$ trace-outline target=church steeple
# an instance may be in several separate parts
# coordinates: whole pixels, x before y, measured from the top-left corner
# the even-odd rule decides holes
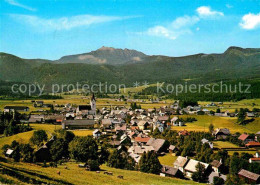
[[[96,101],[94,93],[93,92],[91,99],[91,101]]]
[[[96,113],[96,101],[94,93],[93,92],[91,99],[90,100],[91,110],[94,111],[94,116]]]

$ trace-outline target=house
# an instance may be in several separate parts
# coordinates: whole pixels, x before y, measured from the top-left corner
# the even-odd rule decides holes
[[[184,121],[183,121],[176,116],[172,118],[171,121],[171,125],[176,126],[184,126],[185,125]]]
[[[128,149],[128,153],[133,153],[134,154],[141,155],[145,152],[148,153],[150,151],[154,151],[154,148],[151,146],[132,146]]]
[[[49,149],[46,144],[44,145],[38,149],[35,153],[36,161],[38,162],[51,161],[51,155]]]
[[[253,141],[249,141],[251,142],[248,142],[245,146],[249,148],[258,147],[260,147],[260,142]]]
[[[35,107],[42,107],[44,103],[44,101],[35,101],[34,106]]]
[[[127,134],[123,134],[120,138],[120,144],[126,146],[131,146],[132,144],[131,139]]]
[[[23,106],[5,106],[4,108],[4,112],[6,113],[9,112],[7,113],[14,112],[16,111],[17,112],[28,112],[29,111],[29,107]]]
[[[249,163],[260,163],[260,157],[258,152],[257,151],[253,158],[251,158],[249,159]]]
[[[168,149],[164,147],[164,145],[166,141],[164,139],[160,139],[150,138],[146,144],[147,146],[151,146],[155,149],[153,150],[158,153],[163,152],[167,150]]]
[[[187,163],[189,159],[186,157],[178,156],[173,165],[175,167],[173,168],[178,168],[183,174],[184,172],[184,168]]]
[[[145,144],[150,140],[150,137],[135,137],[134,140],[135,142]]]
[[[252,184],[256,184],[260,183],[260,175],[243,169],[241,169],[238,173],[239,178],[243,179],[246,183]]]
[[[30,122],[28,123],[43,123],[44,121],[44,115],[30,115],[30,117],[28,121]]]
[[[176,146],[172,145],[170,145],[168,149],[170,153],[174,153],[177,149]]]
[[[126,132],[126,124],[123,125],[121,124],[115,127],[115,129],[116,133],[120,132],[124,132],[122,133]]]
[[[137,124],[140,130],[147,130],[147,129],[149,125],[150,124],[146,121],[144,120],[142,120],[137,123]]]
[[[205,172],[203,173],[207,173],[209,170],[209,164],[205,163],[192,159],[190,159],[186,165],[184,169],[185,175],[189,178],[191,178],[193,173],[194,173],[198,170],[196,170],[196,165],[197,167],[198,163],[202,163],[200,164],[204,165],[205,169]]]
[[[102,133],[97,129],[96,128],[93,132],[93,137],[95,138],[99,138],[100,137]]]
[[[6,153],[5,151],[5,156],[11,158],[14,151],[15,150],[9,149],[7,149]]]
[[[223,179],[225,182],[227,178],[227,176],[213,171],[214,172],[211,172],[208,178],[208,180],[209,184],[213,184],[214,180],[214,177],[218,177]]]
[[[251,141],[254,141],[254,138],[250,137],[250,135],[243,133],[245,134],[241,134],[238,139],[242,141],[243,141],[244,144],[246,144]]]
[[[251,117],[251,118],[255,117],[255,114],[252,112],[248,112],[246,113],[247,117]]]
[[[229,134],[230,136],[230,132],[229,129],[225,128],[218,128],[213,132],[213,136],[214,135],[216,139],[226,139]]]
[[[93,128],[95,123],[95,121],[93,120],[83,119],[81,120],[63,120],[62,125],[62,129],[80,129]]]
[[[202,144],[208,143],[211,149],[213,149],[213,143],[204,138],[201,140]]]
[[[111,119],[102,119],[101,127],[105,129],[111,129],[113,126]]]
[[[214,171],[214,172],[219,173],[220,173],[221,168],[223,167],[222,160],[218,161],[219,160],[213,160],[211,164],[212,168]]]
[[[162,122],[158,121],[156,121],[153,125],[153,130],[157,129],[156,128],[161,132],[165,131],[164,130],[164,124]]]
[[[162,165],[162,168],[161,173],[165,175],[163,176],[174,177],[179,178],[183,178],[183,174],[178,168],[170,167],[172,166]]]
[[[114,147],[118,147],[120,145],[120,141],[114,140],[113,140],[108,143]]]
[[[183,135],[181,136],[187,136],[191,134],[186,130],[182,130],[184,131],[179,131],[178,134],[179,136]]]

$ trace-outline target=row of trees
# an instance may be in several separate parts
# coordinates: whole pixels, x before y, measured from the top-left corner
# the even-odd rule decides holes
[[[10,136],[15,134],[32,130],[32,129],[29,124],[26,124],[20,123],[20,120],[25,118],[25,115],[23,115],[17,112],[7,113],[2,112],[4,113],[0,114],[0,134],[4,134],[6,136]]]
[[[139,170],[142,172],[148,173],[159,174],[161,171],[162,166],[161,165],[159,161],[156,153],[152,151],[146,152],[143,153],[140,159],[138,164],[136,164],[136,163],[132,157],[130,156],[129,155],[126,150],[114,150],[110,153],[107,164],[110,167],[118,168],[122,169],[133,170]]]

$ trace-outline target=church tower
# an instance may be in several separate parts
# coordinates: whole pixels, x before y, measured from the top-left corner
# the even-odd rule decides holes
[[[95,116],[96,112],[96,100],[94,94],[92,94],[92,96],[90,100],[91,109],[94,113]]]

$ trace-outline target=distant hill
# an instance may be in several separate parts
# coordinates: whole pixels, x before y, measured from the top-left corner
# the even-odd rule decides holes
[[[92,51],[88,53],[73,55],[61,57],[59,60],[55,61],[57,63],[75,63],[96,64],[109,64],[113,65],[122,64],[132,61],[133,62],[138,62],[143,60],[141,59],[147,56],[143,53],[135,50],[123,49],[117,49],[110,47],[104,47],[104,46],[99,49],[95,51]]]
[[[142,82],[146,81],[150,83],[161,82],[177,82],[184,81],[205,83],[223,80],[228,80],[260,78],[260,48],[247,48],[231,47],[221,54],[201,54],[179,57],[157,56],[149,56],[135,50],[121,49],[116,49],[108,47],[103,47],[98,50],[83,54],[67,56],[55,61],[40,59],[23,59],[13,55],[5,53],[0,53],[0,79],[6,81],[15,81],[31,83],[34,82],[49,84],[56,83],[74,83],[78,82],[83,83],[106,82],[111,83],[125,83],[130,86],[136,81]]]

